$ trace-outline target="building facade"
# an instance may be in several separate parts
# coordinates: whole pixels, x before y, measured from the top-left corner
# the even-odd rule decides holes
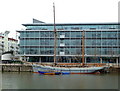
[[[12,51],[15,53],[13,54],[18,54],[19,49],[18,44],[18,40],[11,38],[8,37],[9,31],[5,31],[4,33],[0,33],[0,58],[1,56],[4,52]]]
[[[107,62],[114,62],[119,61],[120,52],[119,47],[120,49],[120,42],[119,44],[120,36],[119,38],[120,32],[118,28],[119,23],[76,23],[78,24],[72,23],[69,23],[65,24],[56,24],[57,36],[57,62],[70,62],[68,63],[76,62],[81,63],[82,54],[81,50],[82,46],[81,40],[82,42],[82,33],[84,29],[85,35],[85,62],[90,63],[90,62],[94,63]],[[22,24],[27,28],[24,30],[18,30],[17,32],[21,33],[20,34],[19,38],[20,40],[20,56],[21,56],[25,59],[23,60],[38,62],[53,62],[54,50],[54,28],[53,24],[49,24],[42,22],[38,23],[33,22],[32,24]]]

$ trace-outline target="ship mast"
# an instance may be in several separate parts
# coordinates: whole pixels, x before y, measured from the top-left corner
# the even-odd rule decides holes
[[[57,41],[57,35],[55,22],[55,6],[53,2],[53,8],[54,20],[54,65],[56,65],[56,51],[57,45],[56,47]]]
[[[84,53],[85,55],[84,48],[84,44],[85,36],[84,31],[83,29],[82,36],[82,66],[84,66],[85,65],[84,60],[85,60]]]

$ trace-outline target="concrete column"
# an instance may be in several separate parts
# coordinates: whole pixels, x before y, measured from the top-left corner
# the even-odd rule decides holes
[[[118,63],[118,58],[116,58],[116,63],[118,67],[119,61]]]
[[[24,52],[23,60],[24,58],[24,61],[26,61],[26,57]]]
[[[85,65],[87,63],[86,56],[85,58]]]
[[[71,63],[71,59],[70,57],[69,63]]]
[[[102,58],[100,58],[100,63],[102,63]]]
[[[41,57],[39,57],[39,61],[41,64]]]
[[[24,61],[26,61],[26,57],[24,55]]]

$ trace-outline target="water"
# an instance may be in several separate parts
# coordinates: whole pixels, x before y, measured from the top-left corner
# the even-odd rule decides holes
[[[85,74],[69,75],[42,75],[34,73],[26,72],[17,73],[19,72],[5,72],[0,74],[2,74],[2,89],[118,89],[118,73],[101,74]]]

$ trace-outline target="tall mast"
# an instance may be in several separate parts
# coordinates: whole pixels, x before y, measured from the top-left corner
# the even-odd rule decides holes
[[[54,63],[56,66],[56,50],[57,46],[56,48],[57,40],[57,35],[55,22],[55,6],[53,2],[53,8],[54,20]]]
[[[82,36],[82,66],[84,66],[84,58],[85,60],[84,53],[85,55],[84,48],[84,44],[85,36],[84,31],[83,29]]]

